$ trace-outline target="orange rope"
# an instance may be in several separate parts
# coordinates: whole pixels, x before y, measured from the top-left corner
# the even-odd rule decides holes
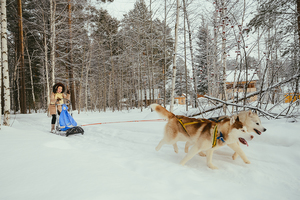
[[[156,119],[152,120],[138,120],[126,121],[110,122],[105,122],[99,123],[85,124],[80,126],[86,126],[97,125],[106,124],[121,123],[137,122],[147,122],[162,121],[167,121],[164,119]]]

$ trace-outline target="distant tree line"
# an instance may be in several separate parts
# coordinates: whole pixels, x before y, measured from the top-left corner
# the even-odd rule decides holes
[[[268,103],[276,104],[283,102],[284,96],[280,94],[281,87],[272,87],[277,84],[294,76],[285,86],[299,99],[299,78],[300,60],[299,56],[300,28],[300,0],[246,0],[242,1],[230,0],[205,0],[201,1],[187,0],[174,1],[166,0],[160,2],[149,0],[137,0],[133,7],[120,21],[112,16],[105,10],[90,4],[88,0],[7,0],[7,47],[10,100],[10,109],[14,112],[26,113],[39,110],[47,111],[52,86],[58,82],[64,83],[71,92],[72,107],[79,112],[89,110],[97,111],[118,110],[137,108],[141,109],[158,100],[164,105],[171,103],[172,91],[172,75],[175,80],[174,92],[176,96],[186,95],[186,102],[194,107],[198,106],[197,94],[207,95],[227,102],[248,104],[247,87],[252,79],[248,79],[242,86],[240,76],[241,71],[255,70],[259,78],[257,86],[258,95],[257,108],[266,109]],[[243,95],[227,96],[226,78],[228,69],[235,72],[235,84],[233,88],[239,87],[244,88]],[[177,52],[174,52],[175,38],[174,29],[177,15],[180,19],[178,24],[179,44]],[[1,84],[2,112],[4,112],[4,85]],[[101,0],[96,2],[99,6],[110,1]],[[222,108],[226,113],[226,105]]]

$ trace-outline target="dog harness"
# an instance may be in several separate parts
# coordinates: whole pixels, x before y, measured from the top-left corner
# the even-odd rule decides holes
[[[220,122],[226,118],[226,116],[219,116],[221,117],[210,118],[207,120],[213,121],[217,123]]]
[[[189,135],[187,130],[185,126],[188,125],[200,123],[201,122],[193,122],[183,123],[182,120],[183,119],[177,118],[178,121],[187,134]]]
[[[217,124],[214,129],[213,139],[212,143],[212,147],[213,149],[216,145],[217,140],[220,139],[224,144],[225,142],[222,132],[221,131],[219,137],[217,137],[218,132],[217,128]]]
[[[217,125],[214,127],[214,131],[212,144],[212,148],[216,146],[216,143],[219,138],[223,143],[225,142],[222,132],[219,133],[221,134],[217,137],[218,132]],[[183,123],[182,120],[183,119],[177,118],[178,121],[187,134],[189,135],[189,134],[185,126],[188,125],[200,123],[201,122],[193,122]],[[203,122],[203,120],[200,121]]]

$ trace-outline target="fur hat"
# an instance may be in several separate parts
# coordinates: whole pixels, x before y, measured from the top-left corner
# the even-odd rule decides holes
[[[62,88],[62,93],[64,93],[65,89],[65,88],[64,84],[60,83],[56,83],[53,87],[53,93],[57,93],[57,90],[60,85]]]

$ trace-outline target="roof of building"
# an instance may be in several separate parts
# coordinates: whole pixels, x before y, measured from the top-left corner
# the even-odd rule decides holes
[[[237,70],[235,76],[235,70],[229,70],[225,72],[227,76],[226,78],[226,82],[233,82],[242,81],[246,81],[246,70]],[[258,76],[257,75],[257,71],[254,69],[248,69],[248,75],[247,80],[250,81],[255,81],[259,80]],[[239,79],[239,80],[236,79],[240,78]]]

